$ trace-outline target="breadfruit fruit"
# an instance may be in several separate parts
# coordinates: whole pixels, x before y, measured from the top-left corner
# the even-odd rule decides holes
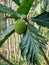
[[[17,20],[16,22],[15,20],[14,28],[16,33],[21,34],[23,34],[26,30],[26,26],[25,21],[21,20]]]

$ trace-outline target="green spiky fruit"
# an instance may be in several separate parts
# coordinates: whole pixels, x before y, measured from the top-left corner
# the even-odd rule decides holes
[[[21,20],[17,20],[16,22],[15,20],[14,29],[15,27],[15,32],[19,34],[23,34],[26,30],[26,26],[25,21]]]

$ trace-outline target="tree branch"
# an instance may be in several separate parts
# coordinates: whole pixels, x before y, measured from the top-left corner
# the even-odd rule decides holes
[[[2,59],[10,65],[15,65],[12,63],[3,56],[2,55],[1,53],[0,55],[1,60]]]

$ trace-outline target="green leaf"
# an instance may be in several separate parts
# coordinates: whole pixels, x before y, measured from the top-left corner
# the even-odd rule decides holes
[[[20,65],[24,65],[22,64],[26,63],[26,60],[21,60],[19,61]]]
[[[14,26],[12,25],[10,26],[4,30],[2,35],[0,35],[0,48],[4,42],[14,33]]]
[[[45,12],[43,13],[42,13],[36,17],[32,18],[32,21],[37,23],[38,25],[49,28],[49,12]]]
[[[19,6],[26,0],[11,0],[13,1]]]
[[[16,18],[20,18],[20,17],[17,12],[10,8],[4,5],[3,6],[0,2],[0,11],[6,13],[7,13],[16,17]]]
[[[25,0],[20,0],[21,5]]]
[[[24,0],[24,1],[21,5],[17,10],[18,13],[27,15],[34,1],[35,0]]]
[[[30,23],[27,25],[27,31],[26,32],[21,39],[20,45],[21,53],[23,58],[26,56],[27,61],[31,63],[33,62],[33,64],[41,65],[40,64],[40,60],[39,55],[45,56],[43,55],[45,55],[41,49],[40,48],[40,47],[44,49],[46,49],[46,42],[45,38],[38,34],[38,32],[36,28]]]
[[[20,5],[20,0],[12,0],[18,5]]]
[[[11,16],[5,15],[7,16],[3,17],[3,21],[5,18],[5,20],[9,18],[17,20],[18,18],[16,16],[12,15]]]

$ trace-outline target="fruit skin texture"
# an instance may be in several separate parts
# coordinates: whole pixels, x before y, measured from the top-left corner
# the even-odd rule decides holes
[[[17,20],[16,22],[15,20],[14,28],[16,33],[21,34],[23,34],[26,30],[26,26],[25,21],[21,20]]]

